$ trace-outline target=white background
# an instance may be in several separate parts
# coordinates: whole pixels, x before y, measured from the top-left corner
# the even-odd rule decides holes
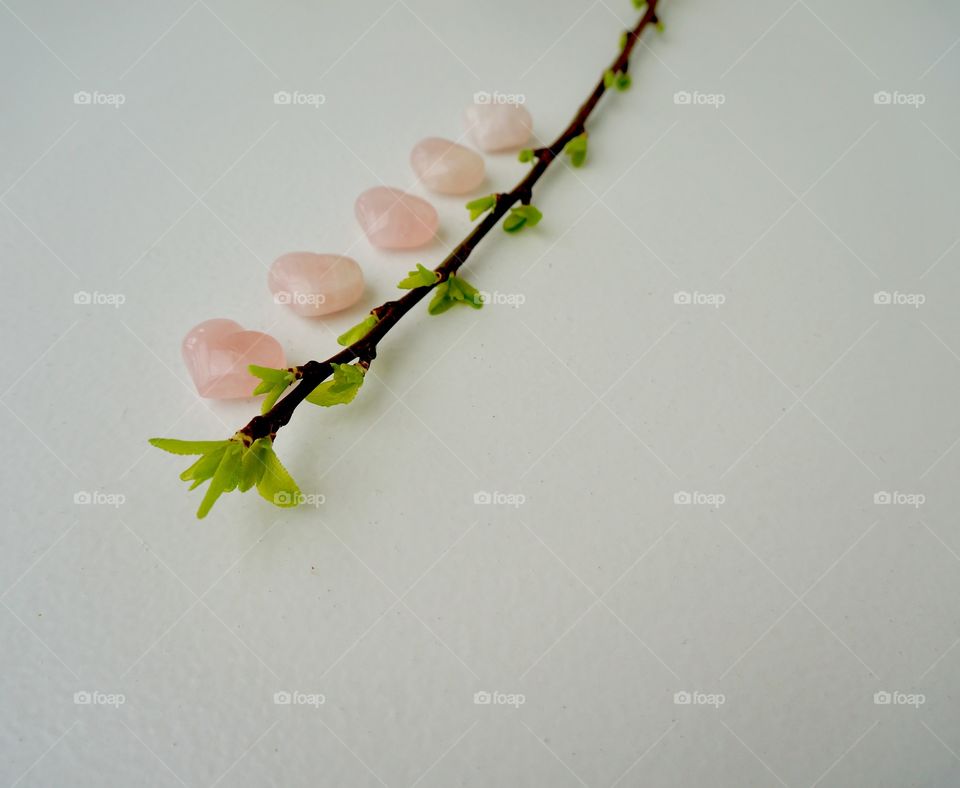
[[[283,2],[208,0],[141,3],[0,2],[3,103],[0,166],[4,361],[0,376],[3,447],[1,783],[25,786],[612,786],[946,786],[960,783],[960,621],[958,272],[960,11],[953,2],[664,1],[665,35],[648,32],[634,62],[634,89],[605,99],[593,123],[586,168],[553,167],[534,198],[546,217],[534,231],[488,237],[466,268],[478,288],[526,297],[523,306],[410,314],[385,342],[359,399],[347,409],[301,408],[277,449],[305,492],[327,497],[322,507],[279,511],[252,494],[226,496],[202,524],[178,473],[189,462],[148,448],[147,437],[223,438],[247,421],[256,405],[199,401],[180,359],[180,338],[201,320],[225,316],[278,337],[293,363],[330,355],[335,335],[358,320],[416,262],[436,264],[469,227],[461,199],[430,197],[443,218],[439,242],[413,254],[374,251],[353,221],[353,199],[371,185],[413,186],[408,151],[423,136],[460,137],[462,112],[477,90],[523,93],[541,138],[560,131],[616,51],[618,34],[637,17],[627,0]],[[279,254],[298,249],[351,254],[364,266],[369,290],[357,308],[322,322],[303,320],[270,300],[264,268]],[[526,169],[511,156],[488,157],[489,189],[508,189]],[[322,107],[274,105],[277,90],[324,94]],[[73,104],[77,90],[124,95],[123,107]],[[478,490],[526,496],[521,507],[473,504]],[[274,692],[323,693],[325,705],[275,705]],[[79,691],[124,694],[120,707],[74,704]],[[473,704],[477,691],[523,694],[523,706]],[[123,295],[122,307],[73,304],[78,291]],[[724,296],[722,307],[674,304],[677,291]],[[874,304],[878,291],[924,295],[923,306]],[[880,691],[923,694],[922,706],[874,704]],[[674,704],[682,691],[723,694],[722,706]],[[882,491],[925,495],[921,506],[874,504]],[[874,103],[876,91],[923,95],[923,106]],[[673,503],[679,491],[724,495],[723,505]],[[677,91],[724,96],[721,106],[674,103]],[[75,493],[125,496],[122,506],[73,504]]]

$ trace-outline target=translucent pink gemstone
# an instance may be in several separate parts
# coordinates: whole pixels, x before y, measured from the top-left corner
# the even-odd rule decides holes
[[[364,291],[364,278],[359,264],[350,257],[332,254],[318,254],[306,252],[295,252],[282,255],[272,264],[268,276],[268,285],[277,303],[286,304],[297,314],[307,317],[316,317],[336,312],[351,306],[359,300]]]
[[[485,175],[485,165],[482,157],[472,150],[446,139],[431,137],[420,141],[411,151],[411,166],[418,177],[429,189],[446,194],[463,194],[474,190],[483,182]]]
[[[377,187],[364,192],[356,199],[355,210],[358,221],[372,244],[379,247],[391,249],[415,248],[429,243],[436,234],[439,224],[438,214],[431,204],[424,200],[395,188]]]
[[[465,125],[475,144],[483,150],[490,152],[519,149],[525,145],[531,136],[533,124],[530,113],[522,105],[510,103],[473,104],[465,111]]]
[[[249,374],[247,367],[252,364],[276,368],[286,368],[285,354],[281,346],[273,337],[260,332],[244,330],[242,326],[234,321],[226,319],[212,319],[195,326],[185,337],[182,344],[183,360],[201,397],[213,399],[229,399],[249,397],[260,381]]]

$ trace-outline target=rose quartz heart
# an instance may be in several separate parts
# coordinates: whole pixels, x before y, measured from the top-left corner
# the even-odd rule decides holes
[[[464,194],[477,188],[482,182],[485,176],[485,165],[482,157],[472,150],[446,139],[432,137],[420,141],[411,151],[411,166],[418,177],[429,189],[446,194]]]
[[[244,330],[242,326],[234,321],[226,319],[212,319],[195,326],[185,337],[182,344],[182,353],[185,364],[201,397],[212,399],[230,399],[250,397],[260,381],[249,373],[247,367],[252,364],[276,368],[286,368],[285,354],[281,346],[273,337],[260,332]]]
[[[467,108],[465,115],[465,127],[478,147],[489,152],[519,149],[530,139],[533,123],[529,112],[523,106],[511,103],[489,103],[487,104],[475,104]]]
[[[349,257],[333,254],[318,254],[306,252],[296,252],[283,255],[272,264],[268,276],[268,285],[277,303],[286,304],[300,316],[317,317],[345,309],[357,302],[364,292],[364,277],[359,264]]]
[[[439,218],[435,209],[427,201],[394,188],[376,187],[363,192],[356,200],[355,211],[358,221],[371,243],[381,248],[394,249],[415,248],[429,243],[436,234],[439,224]]]

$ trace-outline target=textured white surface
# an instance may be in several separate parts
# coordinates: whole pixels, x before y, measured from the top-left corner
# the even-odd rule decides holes
[[[543,138],[562,129],[635,16],[629,2],[384,0],[313,3],[206,0],[142,4],[3,1],[0,16],[4,118],[0,130],[4,438],[0,782],[25,786],[457,786],[944,786],[960,784],[960,621],[958,272],[960,11],[952,2],[664,0],[667,32],[637,53],[633,91],[606,99],[592,127],[589,167],[549,173],[535,198],[547,218],[534,232],[486,240],[467,268],[481,289],[526,297],[524,305],[412,315],[390,336],[357,403],[335,411],[304,408],[279,440],[279,452],[306,492],[326,495],[323,506],[284,513],[251,496],[227,496],[202,525],[177,474],[185,463],[146,447],[148,435],[220,438],[248,420],[250,403],[199,403],[179,359],[179,339],[196,322],[219,315],[277,335],[295,361],[329,354],[333,337],[385,296],[414,261],[436,262],[469,226],[459,198],[430,197],[442,215],[442,239],[424,253],[379,253],[364,241],[351,215],[354,196],[373,185],[410,186],[409,148],[424,135],[459,136],[462,111],[477,90],[523,93]],[[300,249],[351,254],[364,264],[370,292],[356,309],[325,324],[305,321],[270,301],[264,268],[280,253]],[[487,158],[491,186],[505,189],[525,170],[509,156]],[[124,94],[123,106],[73,104],[75,91]],[[922,307],[874,304],[876,291],[925,295]],[[324,95],[320,107],[273,104],[280,90]],[[276,691],[324,694],[323,706],[274,704]],[[522,506],[473,504],[480,490],[525,495]],[[473,704],[477,691],[523,694],[523,706]],[[922,706],[874,704],[876,691],[923,694]],[[723,694],[721,707],[674,704],[681,691]],[[924,95],[923,106],[874,104],[875,91]],[[77,291],[124,295],[123,306],[73,304]],[[922,506],[874,504],[881,490],[927,496]],[[674,304],[677,291],[725,296],[721,307]],[[675,104],[677,91],[724,95],[723,106]],[[123,694],[121,706],[74,704],[80,691]],[[725,495],[723,505],[673,503],[679,491]],[[122,505],[73,503],[80,492],[125,496]]]

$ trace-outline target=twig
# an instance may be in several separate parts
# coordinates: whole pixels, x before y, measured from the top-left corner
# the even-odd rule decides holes
[[[264,437],[272,437],[289,422],[296,408],[314,389],[333,374],[333,364],[345,364],[357,359],[360,365],[367,368],[376,356],[379,342],[393,327],[404,316],[434,288],[457,272],[478,244],[499,222],[516,203],[529,204],[535,185],[569,142],[583,133],[588,119],[606,91],[605,80],[602,76],[565,130],[549,146],[533,151],[536,161],[525,177],[509,192],[496,195],[495,205],[475,228],[458,244],[435,270],[439,276],[433,284],[414,288],[398,299],[385,302],[370,312],[379,319],[374,327],[361,339],[324,361],[310,361],[295,369],[300,381],[266,413],[253,418],[240,432],[249,442]],[[632,51],[644,29],[650,24],[657,22],[656,10],[657,0],[648,0],[645,11],[633,29],[628,31],[624,47],[608,69],[614,73],[626,72]]]

